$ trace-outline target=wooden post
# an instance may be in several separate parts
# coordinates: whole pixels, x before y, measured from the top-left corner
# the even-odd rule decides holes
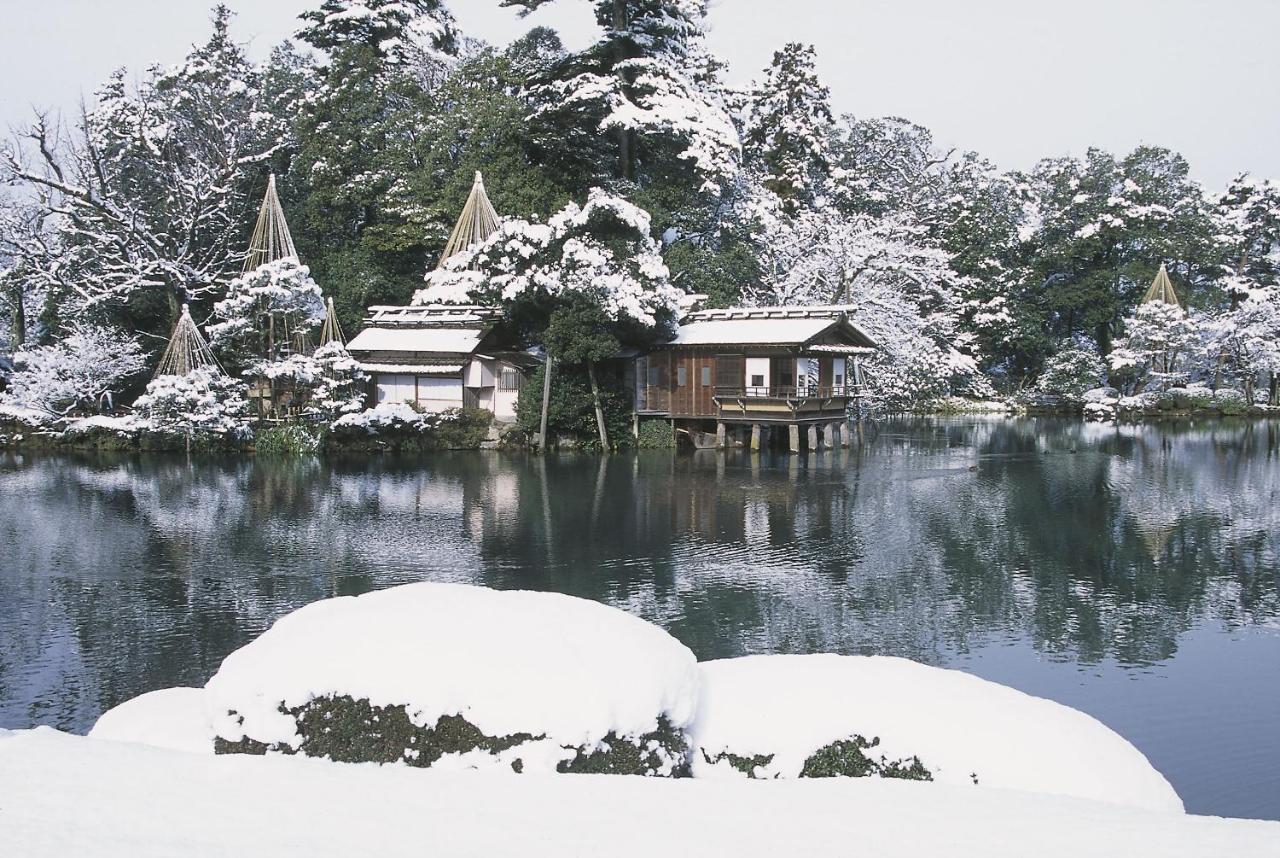
[[[793,453],[800,453],[800,435],[799,426],[796,424],[790,424],[789,431],[790,451]]]
[[[751,436],[750,449],[754,452],[759,452],[761,445],[761,428],[760,424],[752,424],[751,429]]]
[[[850,447],[851,441],[850,435],[852,430],[846,424],[840,424],[841,428],[841,432],[840,437],[841,447],[846,449]]]
[[[819,447],[818,432],[817,425],[811,424],[808,428],[808,445],[810,454],[818,452]]]
[[[595,370],[594,362],[588,360],[587,365],[589,381],[592,395],[599,437],[602,447],[602,452],[609,452],[610,448]]]
[[[716,435],[716,445],[717,449],[724,449],[727,447],[726,432],[726,424],[722,422],[717,422]]]
[[[549,400],[551,387],[552,365],[552,358],[548,353],[544,369],[544,382],[542,396],[539,439],[539,446],[544,452],[547,448],[548,418]]]

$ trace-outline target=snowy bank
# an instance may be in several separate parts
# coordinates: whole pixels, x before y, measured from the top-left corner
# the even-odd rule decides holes
[[[376,854],[384,858],[404,856],[610,856],[614,858],[677,854],[743,857],[861,854],[892,858],[989,858],[1122,856],[1274,858],[1280,838],[1280,824],[1157,813],[1064,797],[990,789],[869,779],[764,781],[579,777],[498,777],[393,767],[347,766],[301,758],[212,757],[74,737],[44,728],[0,735],[0,854],[151,858],[240,855],[298,858]]]
[[[283,618],[256,640],[228,656],[206,687],[207,705],[222,752],[260,753],[269,750],[357,762],[395,762],[434,767],[492,767],[520,771],[582,771],[672,775],[687,759],[686,731],[696,712],[699,675],[693,653],[661,629],[612,607],[553,593],[491,590],[464,585],[421,583],[313,603]]]
[[[1183,806],[1174,789],[1134,746],[1098,721],[1074,709],[960,672],[931,667],[900,658],[821,655],[747,657],[704,663],[701,702],[693,732],[695,777],[784,778],[838,774],[863,774],[933,780],[938,783],[1054,793],[1160,811],[1182,812]]]
[[[149,692],[115,707],[101,715],[88,735],[93,739],[150,745],[156,747],[195,753],[212,754],[214,746],[214,733],[205,703],[204,689],[179,687]]]

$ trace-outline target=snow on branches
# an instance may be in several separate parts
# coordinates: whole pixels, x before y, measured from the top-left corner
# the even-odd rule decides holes
[[[473,250],[455,254],[443,267],[427,274],[428,287],[415,294],[415,304],[450,303],[510,303],[525,297],[558,296],[570,291],[595,294],[608,317],[652,326],[675,311],[682,293],[672,285],[657,242],[651,237],[649,214],[624,199],[598,189],[591,191],[584,207],[572,202],[545,224],[516,220],[505,220],[488,240]]]
[[[353,44],[365,44],[393,64],[402,64],[412,58],[415,52],[425,50],[431,55],[453,54],[456,46],[457,35],[453,18],[440,0],[324,0],[319,9],[306,11],[299,17],[310,24],[297,33],[297,37],[322,50],[332,50],[336,47]]]
[[[141,373],[145,368],[145,355],[136,338],[107,327],[77,324],[60,340],[52,345],[21,349],[15,355],[15,372],[9,382],[9,388],[0,398],[5,404],[35,410],[53,417],[64,417],[74,412],[90,411],[107,402],[126,380]]]
[[[200,367],[182,376],[167,375],[158,377],[148,384],[145,392],[134,404],[134,412],[146,426],[157,433],[178,435],[209,434],[242,439],[249,431],[249,411],[243,383],[225,375],[215,367]]]
[[[289,348],[289,335],[311,330],[324,320],[325,308],[320,289],[311,277],[308,268],[293,257],[286,257],[262,265],[237,277],[227,285],[226,297],[214,305],[214,315],[219,320],[207,328],[211,346],[237,363],[246,363],[251,356],[274,358],[282,348]]]
[[[1126,319],[1124,336],[1117,340],[1109,358],[1111,370],[1135,379],[1137,390],[1154,381],[1162,390],[1186,381],[1200,343],[1200,327],[1196,319],[1177,305],[1158,300],[1143,303]]]

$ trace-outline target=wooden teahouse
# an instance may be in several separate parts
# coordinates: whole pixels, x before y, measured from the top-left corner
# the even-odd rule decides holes
[[[799,451],[803,429],[810,449],[849,443],[842,430],[850,402],[860,396],[862,379],[860,359],[876,351],[873,340],[849,321],[849,308],[840,306],[746,308],[700,311],[687,314],[673,341],[635,359],[635,410],[640,417],[666,417],[698,446],[726,446],[734,434],[750,432],[751,449],[760,449],[763,433],[786,430],[789,449]]]

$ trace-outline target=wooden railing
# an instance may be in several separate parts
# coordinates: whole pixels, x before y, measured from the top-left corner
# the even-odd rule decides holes
[[[719,399],[750,399],[795,400],[849,398],[859,396],[862,389],[857,385],[839,385],[835,386],[808,386],[804,387],[784,386],[755,387],[751,386],[716,386],[714,395]]]

